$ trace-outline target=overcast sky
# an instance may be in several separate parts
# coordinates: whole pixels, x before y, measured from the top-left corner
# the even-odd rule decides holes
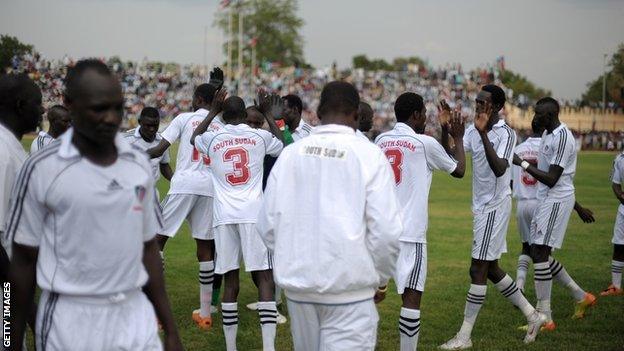
[[[490,0],[384,0],[299,0],[299,14],[304,20],[303,34],[306,59],[315,66],[330,65],[335,59],[340,67],[350,66],[352,56],[362,53],[374,58],[391,59],[398,56],[419,55],[435,65],[459,61],[466,69],[494,61],[497,56],[505,55],[507,67],[526,76],[541,86],[551,90],[558,98],[575,98],[581,95],[587,83],[601,74],[603,67],[603,53],[613,53],[620,42],[624,42],[624,0],[524,0],[520,1]],[[0,0],[0,33],[14,35],[24,42],[34,44],[37,50],[49,58],[61,58],[65,53],[75,57],[120,55],[123,59],[139,60],[143,58],[184,63],[203,63],[203,26],[208,25],[207,64],[221,63],[220,44],[223,40],[222,33],[212,25],[215,12],[219,9],[217,0]]]

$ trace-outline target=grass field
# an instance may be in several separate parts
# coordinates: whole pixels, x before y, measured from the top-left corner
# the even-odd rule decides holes
[[[471,193],[471,174],[469,169],[464,179],[458,181],[442,173],[435,174],[431,189],[428,240],[428,273],[426,289],[422,302],[421,330],[418,350],[433,350],[455,334],[462,322],[465,298],[470,282],[468,274],[472,236]],[[523,316],[490,284],[486,299],[473,332],[473,350],[624,350],[624,297],[598,299],[597,305],[584,320],[576,321],[569,319],[573,312],[573,300],[567,290],[557,285],[553,286],[552,308],[557,327],[555,332],[540,335],[534,344],[526,347],[522,342],[524,333],[515,328],[525,323]],[[592,224],[583,224],[575,214],[571,217],[563,249],[555,255],[583,288],[596,294],[610,283],[611,239],[617,204],[611,191],[609,176],[614,153],[584,152],[579,155],[577,175],[575,180],[577,200],[594,211],[597,222]],[[194,243],[185,224],[174,240],[169,241],[165,252],[167,289],[184,345],[187,350],[225,350],[220,315],[212,316],[215,322],[212,331],[199,331],[190,318],[192,310],[198,308],[197,264]],[[261,350],[261,337],[257,312],[245,310],[245,304],[256,300],[256,291],[248,274],[241,273],[241,290],[239,301],[238,350]],[[377,350],[397,350],[399,343],[397,323],[401,300],[391,285],[387,299],[378,306],[380,317]],[[512,216],[507,238],[509,253],[501,259],[501,266],[514,278],[518,251],[520,247],[515,220]],[[278,326],[276,350],[292,350],[289,324]],[[526,293],[533,304],[535,299],[531,273],[529,274]],[[158,184],[161,194],[166,194],[168,183],[162,180]],[[29,147],[31,138],[24,138],[24,146]]]

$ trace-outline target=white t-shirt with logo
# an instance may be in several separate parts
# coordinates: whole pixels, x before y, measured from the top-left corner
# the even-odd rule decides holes
[[[157,133],[155,138],[152,142],[148,142],[144,140],[139,131],[140,127],[135,128],[127,131],[124,136],[128,142],[142,150],[146,151],[147,150],[158,145],[162,139],[161,133]],[[169,150],[166,150],[164,154],[160,157],[151,159],[150,162],[152,169],[152,171],[155,182],[159,181],[160,175],[160,164],[166,164],[170,163],[170,159]]]
[[[511,195],[511,169],[513,158],[513,151],[516,141],[516,134],[501,118],[487,134],[489,140],[492,144],[497,156],[508,161],[508,167],[502,176],[496,177],[489,164],[485,153],[484,146],[478,131],[473,125],[467,128],[464,140],[464,145],[465,151],[472,154],[473,176],[473,199],[472,208],[474,213],[484,213],[492,211],[498,208],[499,204]]]
[[[269,132],[259,129],[253,129],[246,124],[232,125],[228,124],[218,130],[209,131],[195,138],[195,148],[210,156],[213,182],[215,192],[213,225],[255,223],[262,203],[262,184],[264,159],[265,155],[278,156],[283,147],[283,143]]]
[[[183,113],[174,118],[171,123],[161,135],[166,140],[171,144],[180,139],[177,156],[176,165],[176,169],[170,184],[169,194],[190,194],[214,197],[214,192],[212,183],[209,157],[198,150],[189,142],[195,129],[206,117],[209,111],[205,109],[200,109],[195,112]],[[209,130],[219,130],[224,126],[216,117],[209,126]]]
[[[40,131],[37,137],[38,138],[35,138],[31,144],[30,151],[31,154],[43,148],[51,143],[56,139],[54,138],[46,132],[42,131]]]
[[[571,132],[564,123],[561,123],[550,135],[546,130],[542,137],[538,159],[538,167],[541,171],[548,172],[551,165],[556,165],[562,167],[563,171],[557,183],[551,188],[542,183],[538,183],[538,189],[537,198],[541,200],[550,199],[563,199],[568,197],[574,195],[574,186],[573,181],[576,169],[576,165],[577,153],[575,145],[575,140]]]
[[[403,230],[400,241],[426,243],[426,234],[428,223],[428,199],[433,170],[441,170],[450,174],[457,168],[457,162],[449,156],[437,140],[427,135],[417,134],[406,124],[398,122],[393,129],[378,136],[375,142],[383,151],[391,164],[393,170],[397,193],[402,212]]]
[[[117,160],[111,165],[103,167],[95,164],[82,156],[72,142],[73,131],[71,127],[59,140],[28,159],[20,171],[13,193],[11,205],[11,214],[6,233],[10,242],[38,248],[37,283],[41,289],[62,294],[85,296],[112,294],[140,288],[147,282],[148,276],[143,264],[144,242],[151,240],[161,230],[162,218],[155,196],[154,183],[149,162],[145,153],[129,144],[119,133],[115,139],[118,155]]]
[[[512,168],[513,190],[513,197],[519,200],[531,200],[537,198],[538,181],[531,175],[521,167],[513,165]],[[540,143],[542,138],[530,137],[527,140],[515,147],[514,152],[516,154],[522,159],[537,167]]]

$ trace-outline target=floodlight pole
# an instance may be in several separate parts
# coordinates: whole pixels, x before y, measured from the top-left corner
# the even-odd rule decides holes
[[[603,102],[602,109],[603,114],[606,113],[607,99],[606,93],[607,65],[607,58],[608,54],[604,54],[603,57],[604,57],[603,62],[603,81],[602,94],[602,98]]]
[[[238,21],[238,27],[239,25],[238,32],[238,94],[241,95],[242,83],[244,69],[243,66],[243,15],[244,17],[243,11],[242,4],[243,3],[239,4]]]

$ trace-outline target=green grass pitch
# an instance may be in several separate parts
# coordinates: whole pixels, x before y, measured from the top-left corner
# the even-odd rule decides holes
[[[441,173],[435,173],[431,188],[428,239],[428,274],[426,287],[422,302],[421,330],[418,350],[433,350],[456,333],[462,321],[466,293],[470,283],[468,272],[472,236],[471,193],[471,173],[469,168],[464,179],[458,180]],[[524,323],[524,318],[490,283],[486,299],[473,332],[473,350],[624,350],[624,297],[599,298],[598,303],[582,321],[570,320],[573,310],[573,300],[567,290],[555,284],[552,298],[553,316],[557,324],[556,332],[541,334],[533,345],[526,346],[521,342],[525,333],[516,329]],[[554,253],[581,287],[596,294],[610,283],[611,240],[617,205],[611,190],[609,179],[614,153],[584,152],[579,155],[577,172],[575,180],[577,200],[594,211],[597,222],[592,224],[583,224],[576,214],[572,215],[562,250]],[[195,246],[186,224],[174,239],[169,241],[165,252],[167,289],[185,350],[225,350],[225,344],[219,315],[213,315],[214,322],[213,329],[207,332],[198,329],[190,318],[192,310],[198,308],[198,266],[195,253]],[[246,309],[245,304],[256,300],[256,291],[248,274],[242,271],[239,310],[238,350],[261,350],[261,336],[257,313]],[[397,323],[401,300],[392,285],[385,301],[378,305],[380,318],[377,350],[397,350],[399,343]],[[515,219],[512,215],[507,237],[509,251],[501,260],[501,266],[514,278],[520,246]],[[289,324],[278,325],[276,350],[292,350]],[[532,274],[529,273],[526,293],[531,303],[535,302]],[[162,178],[158,185],[161,194],[165,195],[169,184]],[[28,150],[32,138],[24,138],[23,143]],[[176,144],[170,153],[175,160]]]

